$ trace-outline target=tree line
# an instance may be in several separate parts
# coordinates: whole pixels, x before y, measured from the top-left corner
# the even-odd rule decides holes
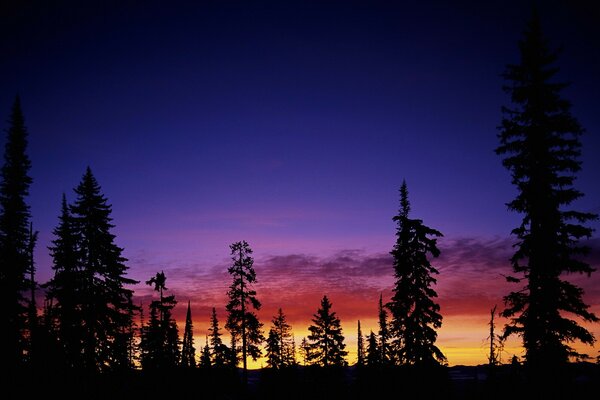
[[[0,302],[4,307],[0,356],[13,372],[57,366],[67,369],[97,372],[130,370],[138,366],[147,371],[177,368],[234,369],[240,366],[247,381],[248,358],[256,360],[265,352],[267,368],[279,370],[298,365],[297,354],[305,365],[340,367],[348,365],[344,332],[330,300],[325,294],[312,319],[308,334],[297,347],[292,329],[282,308],[272,318],[268,332],[256,314],[262,308],[254,285],[257,281],[252,250],[246,240],[230,244],[230,284],[223,328],[213,306],[207,338],[197,353],[195,346],[191,310],[189,301],[182,339],[172,312],[178,301],[168,288],[165,272],[158,271],[145,282],[155,290],[157,298],[145,307],[134,304],[131,286],[140,283],[127,277],[128,265],[113,233],[112,208],[88,166],[74,190],[75,199],[70,203],[63,194],[51,247],[53,277],[43,284],[36,282],[34,253],[37,237],[27,200],[32,182],[29,172],[32,164],[27,154],[28,136],[20,101],[17,96],[10,114],[0,184]],[[597,339],[571,316],[593,323],[599,320],[583,299],[583,290],[564,278],[567,273],[591,274],[595,269],[583,259],[590,250],[581,241],[592,236],[593,230],[585,224],[599,216],[568,207],[584,194],[573,186],[581,165],[581,136],[584,130],[570,112],[571,104],[560,95],[566,84],[555,82],[557,52],[549,48],[536,15],[530,21],[519,44],[520,62],[506,67],[504,88],[512,104],[503,108],[496,152],[509,172],[518,195],[506,205],[523,218],[511,233],[518,239],[511,261],[513,274],[505,279],[520,286],[505,296],[502,314],[508,321],[500,337],[520,336],[525,352],[524,361],[532,375],[557,371],[571,360],[586,358],[569,345],[575,341],[593,345]],[[392,249],[394,283],[391,299],[378,298],[378,330],[364,335],[357,321],[357,366],[447,366],[446,358],[435,342],[443,319],[434,288],[439,271],[431,262],[441,254],[436,241],[444,235],[412,216],[407,183],[401,182],[398,213],[392,218],[396,225],[396,242]],[[36,304],[37,290],[44,290],[44,304]],[[223,330],[229,332],[230,342],[224,343]]]

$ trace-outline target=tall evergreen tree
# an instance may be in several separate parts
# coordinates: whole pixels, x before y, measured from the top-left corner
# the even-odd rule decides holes
[[[358,319],[357,336],[357,365],[362,367],[365,363],[365,359],[364,338],[361,329],[360,319],[359,321]]]
[[[218,318],[217,317],[216,309],[213,306],[211,317],[209,331],[210,345],[212,354],[211,355],[212,364],[216,367],[223,367],[229,364],[229,350],[225,344],[222,341]]]
[[[18,96],[14,102],[9,120],[4,156],[4,163],[0,172],[0,288],[0,302],[3,306],[3,316],[0,320],[0,328],[3,338],[0,344],[0,357],[11,372],[23,362],[23,358],[25,343],[23,336],[27,307],[23,297],[27,287],[26,273],[29,265],[28,247],[29,239],[30,208],[26,201],[32,180],[29,174],[31,163],[27,154],[28,136],[21,107]]]
[[[437,337],[436,329],[441,328],[442,318],[439,305],[432,300],[438,295],[432,287],[437,281],[432,275],[440,273],[430,263],[428,256],[438,257],[440,253],[436,243],[438,237],[443,236],[440,232],[424,225],[422,220],[409,218],[410,207],[406,182],[403,181],[400,191],[400,207],[399,214],[392,219],[397,222],[396,242],[391,253],[394,261],[395,281],[394,292],[391,302],[387,305],[391,313],[390,333],[395,361],[403,365],[434,365],[446,363],[446,358],[435,344]]]
[[[187,368],[196,368],[195,351],[193,336],[193,324],[191,314],[191,306],[188,300],[188,306],[186,316],[186,320],[183,339],[182,346],[181,359],[181,363],[182,367]]]
[[[378,309],[378,318],[379,330],[378,335],[380,344],[379,344],[381,363],[385,365],[390,364],[390,358],[391,354],[389,346],[389,334],[387,318],[387,312],[383,304],[382,298],[382,294],[380,294],[379,304]]]
[[[303,365],[306,366],[306,365],[311,363],[312,361],[312,356],[311,358],[312,353],[310,344],[307,340],[306,337],[303,337],[300,344],[300,350],[303,361]]]
[[[52,311],[47,314],[53,319],[56,330],[57,339],[61,347],[63,360],[68,368],[82,368],[82,358],[84,330],[82,311],[85,296],[82,291],[83,279],[83,272],[79,260],[78,240],[75,233],[74,224],[65,195],[63,194],[61,204],[61,212],[58,225],[53,232],[55,238],[49,248],[53,261],[52,269],[55,275],[44,285],[47,290],[46,295]]]
[[[114,243],[115,235],[110,232],[114,226],[110,215],[112,210],[97,181],[88,167],[80,183],[75,190],[77,197],[70,209],[78,257],[78,267],[81,272],[81,280],[79,284],[83,333],[83,363],[86,368],[92,370],[102,370],[108,368],[121,368],[123,360],[129,360],[128,354],[122,354],[128,346],[121,342],[127,338],[121,332],[131,326],[135,308],[132,302],[133,291],[125,287],[138,282],[125,276],[128,268],[124,263],[128,260],[121,255],[123,250]]]
[[[280,339],[276,331],[273,327],[269,330],[266,342],[266,349],[267,367],[275,369],[279,369],[282,367],[281,352],[281,346]]]
[[[311,322],[314,322],[309,327],[310,334],[308,338],[311,342],[311,358],[314,363],[325,367],[332,366],[343,366],[347,365],[345,358],[347,355],[346,347],[340,321],[335,312],[330,311],[332,306],[326,294],[321,301],[321,305]]]
[[[381,353],[376,335],[372,330],[367,338],[366,362],[367,365],[371,367],[376,366],[381,364]]]
[[[38,341],[39,327],[38,313],[36,301],[36,295],[37,283],[35,278],[36,266],[35,268],[34,253],[39,231],[34,232],[32,224],[30,223],[28,246],[28,257],[29,261],[27,270],[28,278],[27,280],[30,293],[29,292],[27,319],[28,341],[27,351],[28,353],[28,360],[31,365],[36,367],[42,364],[42,360],[40,360],[37,353],[39,353],[41,349]]]
[[[579,241],[591,237],[593,230],[583,224],[597,218],[597,214],[578,212],[567,207],[584,194],[574,187],[575,174],[581,170],[581,136],[584,130],[570,112],[571,104],[561,96],[561,91],[568,85],[554,81],[559,68],[554,65],[559,52],[551,50],[543,34],[538,16],[534,15],[530,21],[519,44],[520,64],[506,66],[504,77],[507,82],[503,89],[510,95],[511,107],[503,107],[503,116],[498,136],[500,144],[495,153],[504,157],[503,164],[511,173],[512,183],[517,187],[517,196],[507,204],[509,209],[523,216],[521,224],[511,231],[517,237],[516,250],[511,259],[512,268],[516,276],[508,276],[509,282],[525,283],[521,288],[508,294],[504,299],[506,307],[501,316],[511,319],[504,331],[505,337],[515,334],[522,337],[527,364],[534,369],[554,368],[567,363],[569,356],[580,356],[569,344],[576,341],[591,345],[595,342],[594,335],[569,316],[596,323],[598,318],[583,301],[583,289],[562,278],[568,273],[590,274],[595,270],[581,258],[590,250]]]
[[[177,303],[174,295],[165,296],[164,291],[169,289],[166,286],[166,276],[162,270],[145,283],[154,286],[154,290],[159,292],[159,300],[153,300],[150,305],[150,320],[142,335],[142,339],[140,344],[142,365],[143,369],[171,369],[179,365],[180,355],[178,330],[176,322],[172,316],[172,311]]]
[[[259,311],[261,304],[256,297],[256,291],[251,287],[256,281],[256,275],[253,265],[252,250],[246,241],[233,243],[230,247],[233,264],[227,269],[233,280],[228,293],[229,301],[226,307],[228,314],[226,327],[232,336],[233,340],[241,339],[241,347],[231,346],[235,353],[241,350],[244,376],[244,381],[247,382],[247,355],[255,360],[262,355],[259,346],[265,339],[261,329],[263,324],[259,322],[258,317],[252,309]]]

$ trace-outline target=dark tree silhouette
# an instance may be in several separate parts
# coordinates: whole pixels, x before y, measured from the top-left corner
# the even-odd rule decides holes
[[[36,367],[42,365],[42,360],[39,359],[39,354],[42,349],[40,347],[40,343],[37,337],[39,333],[39,321],[36,300],[36,295],[37,283],[35,278],[36,266],[35,268],[34,253],[39,231],[33,231],[33,227],[31,223],[30,224],[28,243],[28,259],[29,261],[27,271],[28,277],[27,282],[30,292],[28,301],[27,322],[28,336],[27,357],[28,361],[31,365]]]
[[[347,365],[345,358],[348,352],[345,350],[344,337],[342,331],[340,319],[336,315],[336,313],[331,311],[332,305],[327,296],[323,296],[320,307],[312,320],[313,324],[309,326],[310,335],[308,337],[311,343],[311,359],[314,364],[326,367],[331,366],[343,366]]]
[[[277,315],[272,318],[272,326],[269,332],[266,345],[267,355],[267,362],[270,368],[280,369],[294,365],[295,361],[295,351],[293,342],[291,325],[287,321],[287,319],[281,308],[279,308]]]
[[[191,313],[191,308],[190,301],[188,301],[188,306],[186,316],[186,320],[182,345],[181,358],[181,366],[185,368],[196,368],[195,351],[193,335],[193,325]]]
[[[300,351],[302,358],[304,367],[312,362],[312,358],[311,357],[312,353],[310,344],[305,337],[303,337],[300,344]]]
[[[381,364],[381,353],[378,341],[375,333],[371,331],[367,338],[366,360],[366,364],[371,367],[376,366]]]
[[[56,300],[56,315],[59,334],[67,365],[71,367],[84,368],[94,371],[131,367],[131,344],[133,340],[133,318],[136,308],[132,302],[133,291],[125,287],[138,282],[126,277],[126,260],[122,255],[123,250],[114,243],[115,235],[110,232],[113,227],[110,207],[97,181],[88,167],[80,183],[75,190],[77,197],[75,203],[69,207],[64,196],[59,224],[54,231],[56,238],[50,248],[54,262],[54,277],[47,284],[48,296]]]
[[[446,358],[435,344],[437,337],[436,329],[441,327],[442,321],[439,305],[432,300],[438,295],[431,287],[437,280],[431,275],[438,274],[437,269],[433,267],[428,259],[428,255],[438,257],[440,252],[436,245],[437,237],[443,236],[440,232],[424,225],[422,220],[409,218],[410,207],[406,182],[403,181],[400,191],[400,207],[399,214],[392,219],[397,222],[396,243],[391,253],[394,260],[395,284],[391,301],[387,306],[391,313],[390,334],[392,341],[394,360],[401,365],[437,365],[446,363]]]
[[[178,328],[176,322],[172,317],[172,310],[177,303],[175,299],[174,295],[165,296],[164,291],[169,289],[166,286],[166,277],[164,272],[159,272],[145,283],[148,285],[154,286],[154,290],[159,292],[159,300],[153,300],[150,305],[150,320],[147,326],[142,328],[142,334],[140,346],[141,350],[141,361],[143,369],[171,369],[176,367],[179,363],[180,358]]]
[[[580,154],[583,129],[570,112],[571,104],[561,97],[561,92],[567,85],[553,80],[559,69],[554,66],[558,53],[549,49],[547,41],[543,35],[539,20],[536,14],[530,21],[519,44],[520,64],[508,65],[503,76],[507,82],[503,89],[510,95],[512,107],[503,107],[503,116],[499,136],[500,144],[495,153],[504,156],[502,163],[511,173],[512,181],[518,192],[516,198],[507,204],[509,209],[523,215],[522,223],[511,232],[517,237],[516,251],[510,260],[516,277],[508,277],[509,282],[524,282],[524,286],[504,297],[506,307],[501,315],[511,320],[504,330],[504,337],[514,334],[522,336],[527,365],[533,369],[551,369],[565,364],[570,356],[580,356],[568,343],[576,341],[591,345],[595,343],[595,337],[568,314],[590,322],[599,321],[583,300],[583,290],[561,277],[569,273],[590,274],[595,270],[580,258],[590,250],[578,242],[582,239],[591,237],[593,230],[583,225],[587,221],[596,219],[598,215],[566,209],[572,202],[582,197],[583,193],[573,187],[575,175],[581,169]]]
[[[203,369],[207,369],[211,367],[212,365],[210,348],[208,340],[208,335],[206,338],[205,345],[202,349],[200,357],[199,367]]]
[[[62,349],[65,365],[70,368],[81,368],[83,361],[81,357],[84,333],[83,319],[81,307],[84,301],[84,296],[82,292],[83,276],[79,263],[78,246],[73,224],[73,219],[70,213],[66,198],[63,193],[58,226],[53,231],[55,238],[49,248],[53,259],[53,267],[54,275],[49,282],[45,284],[47,291],[47,298],[51,306],[47,314],[54,322],[58,340]]]
[[[383,304],[382,298],[382,294],[380,294],[378,309],[378,318],[379,330],[378,334],[379,338],[379,344],[381,363],[385,365],[390,364],[390,356],[391,356],[389,340],[389,332],[387,318],[387,312]]]
[[[359,366],[363,366],[365,363],[365,359],[364,338],[361,329],[360,319],[359,321],[358,319],[357,330],[357,363],[355,363]]]
[[[28,289],[26,275],[29,263],[29,237],[30,209],[26,201],[32,180],[28,174],[32,164],[27,154],[28,136],[18,96],[14,102],[9,120],[4,156],[4,163],[0,172],[0,288],[0,302],[3,306],[3,316],[0,320],[0,330],[2,334],[2,340],[0,344],[0,358],[9,370],[13,371],[22,363],[25,349],[25,341],[23,337],[27,307],[24,297],[25,291]]]
[[[211,354],[212,365],[216,367],[223,367],[229,364],[229,350],[225,344],[223,344],[220,331],[219,322],[217,316],[216,310],[213,306],[211,317],[209,331]]]
[[[229,301],[226,307],[228,314],[226,328],[231,334],[233,342],[232,347],[233,353],[237,355],[241,350],[244,378],[247,383],[247,358],[248,354],[254,360],[261,356],[260,344],[265,340],[261,329],[263,324],[259,322],[257,315],[251,309],[260,310],[261,304],[256,297],[256,291],[251,287],[256,281],[256,275],[253,266],[252,250],[246,241],[242,241],[231,244],[230,246],[233,265],[227,269],[233,280],[228,293]],[[239,337],[242,347],[238,349],[236,341]]]

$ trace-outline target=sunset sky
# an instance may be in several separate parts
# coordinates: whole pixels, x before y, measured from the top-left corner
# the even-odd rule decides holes
[[[182,332],[186,301],[192,301],[197,349],[203,345],[211,307],[215,306],[224,326],[230,243],[246,239],[254,251],[258,298],[264,303],[259,315],[267,330],[278,307],[290,317],[298,344],[326,293],[340,317],[353,362],[356,355],[356,323],[360,318],[365,335],[376,328],[378,294],[389,300],[394,279],[389,252],[393,245],[400,184],[406,178],[414,216],[442,233],[437,290],[444,320],[437,341],[451,365],[485,363],[488,311],[516,286],[506,283],[501,275],[510,273],[511,231],[521,218],[505,209],[515,192],[495,150],[502,105],[508,105],[501,76],[506,64],[518,62],[518,41],[530,13],[530,2],[514,1],[212,1],[193,2],[125,1],[23,1],[0,5],[0,112],[4,131],[15,94],[20,95],[29,133],[33,183],[29,199],[34,227],[41,232],[36,254],[39,282],[48,280],[52,273],[48,249],[64,192],[69,200],[89,164],[113,207],[116,241],[128,259],[129,276],[143,282],[135,287],[137,298],[148,305],[152,290],[142,283],[161,269],[167,274],[167,286],[180,302],[176,310]],[[573,84],[563,92],[584,129],[582,167],[575,186],[586,195],[573,206],[581,211],[600,213],[600,80],[600,9],[590,1],[539,1],[542,26],[553,47],[565,46],[558,63],[560,79]],[[584,299],[600,316],[600,271],[590,278],[572,277],[586,290]],[[600,268],[600,235],[591,240],[591,264]],[[516,341],[510,343],[503,359],[522,354]],[[600,323],[588,328],[600,339]],[[580,349],[596,356],[600,347]]]

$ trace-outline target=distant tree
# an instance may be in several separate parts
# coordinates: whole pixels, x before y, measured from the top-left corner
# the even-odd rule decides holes
[[[201,353],[199,367],[203,369],[207,369],[211,367],[212,365],[211,357],[210,348],[208,340],[208,337],[206,337],[205,345],[202,350]]]
[[[267,362],[270,368],[280,369],[294,365],[295,361],[295,352],[291,330],[291,326],[287,321],[287,319],[281,308],[279,308],[277,315],[272,318],[272,326],[269,332],[266,345],[267,355]]]
[[[306,366],[306,365],[311,363],[312,361],[311,355],[312,353],[310,344],[304,336],[301,341],[300,348],[301,355],[303,360],[303,365]]]
[[[229,350],[225,344],[223,344],[220,331],[219,322],[217,316],[216,310],[213,306],[211,317],[209,331],[211,354],[212,365],[216,367],[223,367],[229,364]]]
[[[188,300],[188,305],[186,317],[186,321],[182,346],[181,357],[181,366],[185,368],[196,368],[195,351],[193,335],[193,324],[191,314],[191,306]]]
[[[391,356],[389,341],[389,334],[387,318],[387,312],[384,307],[382,299],[382,295],[380,294],[378,313],[379,333],[378,331],[379,340],[379,344],[381,363],[385,365],[389,364]]]
[[[400,191],[400,207],[399,214],[392,219],[397,222],[396,242],[391,253],[394,261],[395,279],[394,293],[391,301],[387,306],[391,313],[390,333],[395,361],[402,365],[434,365],[446,363],[446,358],[435,344],[437,337],[436,329],[441,328],[442,318],[439,305],[432,300],[438,295],[431,286],[437,282],[432,275],[440,273],[430,263],[428,256],[438,257],[440,252],[436,245],[437,237],[443,236],[440,232],[424,225],[422,220],[409,218],[410,206],[406,182],[403,181]]]
[[[367,338],[366,364],[371,367],[376,366],[381,364],[381,353],[376,335],[371,331]]]
[[[142,354],[141,355],[142,367],[145,369],[172,369],[179,365],[180,355],[178,330],[176,322],[172,317],[172,310],[177,303],[174,295],[165,296],[164,291],[169,289],[166,286],[166,275],[161,271],[146,282],[147,285],[154,286],[154,290],[159,292],[159,300],[153,300],[150,305],[150,320],[143,333],[140,346]]]
[[[253,265],[252,250],[246,241],[233,243],[230,247],[233,264],[227,269],[233,280],[228,293],[229,301],[226,307],[228,314],[226,327],[234,340],[241,339],[241,348],[238,349],[237,342],[232,348],[237,357],[237,352],[241,350],[244,376],[244,381],[247,382],[247,358],[248,354],[254,361],[261,356],[260,344],[265,340],[261,329],[263,324],[259,322],[257,315],[252,310],[260,310],[261,304],[256,297],[256,291],[251,287],[256,281],[256,275]]]
[[[309,326],[310,335],[307,337],[311,342],[311,358],[314,363],[325,367],[332,366],[343,366],[347,365],[345,358],[348,352],[345,350],[344,337],[342,331],[340,319],[336,315],[336,313],[331,311],[332,305],[327,296],[323,296],[320,307],[312,320],[313,324]]]
[[[590,275],[595,269],[581,259],[590,249],[580,244],[580,240],[591,237],[593,230],[583,224],[598,218],[596,214],[579,212],[566,208],[574,201],[582,197],[583,193],[574,188],[575,174],[581,170],[581,136],[584,130],[570,112],[571,103],[560,96],[567,84],[554,81],[558,69],[554,66],[558,52],[550,50],[541,28],[539,18],[535,15],[530,21],[519,44],[520,52],[520,64],[506,66],[504,77],[507,83],[503,88],[510,96],[512,107],[503,107],[503,116],[499,135],[500,145],[495,152],[503,157],[503,165],[511,172],[512,182],[517,188],[517,197],[507,204],[509,210],[522,214],[522,223],[511,232],[517,237],[516,250],[511,259],[514,276],[506,277],[509,282],[524,282],[524,286],[504,297],[506,307],[500,315],[511,320],[504,328],[504,338],[514,334],[522,337],[527,365],[533,370],[553,370],[567,363],[569,358],[582,356],[569,345],[576,340],[589,345],[596,343],[593,335],[570,316],[597,323],[598,318],[583,301],[583,289],[564,279],[563,275],[575,273]]]
[[[358,320],[357,333],[357,365],[362,367],[365,363],[365,358],[364,339],[362,334],[360,320]]]
[[[29,241],[30,208],[26,201],[32,180],[29,174],[31,163],[27,154],[28,136],[18,96],[14,102],[9,120],[9,125],[4,154],[4,163],[0,172],[0,288],[0,303],[3,307],[3,315],[0,319],[0,330],[2,334],[2,340],[0,346],[0,358],[9,371],[12,371],[23,362],[25,343],[22,333],[26,330],[25,322],[27,307],[23,296],[27,288],[26,274],[29,263],[28,247]]]
[[[77,369],[82,368],[83,364],[82,354],[83,350],[84,327],[82,309],[86,297],[82,290],[84,276],[79,260],[78,238],[75,232],[74,221],[69,209],[65,194],[62,194],[61,211],[58,225],[53,231],[55,238],[49,248],[53,261],[52,269],[55,275],[43,286],[47,289],[46,296],[49,306],[46,316],[51,319],[56,331],[57,339],[62,349],[62,357],[67,367]]]

